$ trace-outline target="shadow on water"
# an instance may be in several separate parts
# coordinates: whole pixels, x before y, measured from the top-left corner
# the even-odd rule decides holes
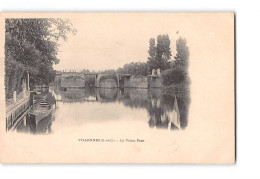
[[[96,91],[95,96],[96,94],[96,100],[100,102],[112,102],[117,101],[119,92],[119,89],[115,88],[108,89],[102,88],[98,88],[94,91]]]
[[[147,111],[148,110],[150,120],[149,121],[149,126],[152,127],[163,128],[167,128],[176,129],[181,128],[183,129],[187,127],[188,123],[188,111],[190,102],[189,95],[188,93],[180,92],[171,92],[163,91],[159,89],[151,89],[149,90],[148,101],[149,99]],[[179,117],[179,127],[174,121],[174,117],[176,114],[176,112]],[[169,122],[171,122],[171,126],[169,126]]]
[[[123,93],[123,97],[118,101],[122,101],[125,106],[133,108],[143,108],[147,109],[149,120],[149,126],[159,128],[169,128],[169,122],[173,121],[174,116],[175,112],[179,113],[180,126],[179,127],[172,123],[170,127],[172,129],[176,129],[180,128],[185,129],[188,124],[188,116],[190,100],[188,92],[178,92],[164,91],[161,89],[139,89],[125,88]],[[178,111],[176,111],[174,104],[176,99]]]
[[[80,89],[72,88],[65,91],[58,88],[52,88],[48,93],[47,98],[52,104],[56,106],[56,99],[57,101],[57,108],[59,108],[58,103],[69,103],[83,105],[85,105],[81,103],[89,103],[90,105],[94,102],[96,104],[100,103],[104,103],[111,104],[116,102],[127,108],[130,108],[134,110],[128,115],[130,115],[139,109],[144,109],[147,113],[147,125],[151,128],[174,130],[179,129],[185,129],[188,124],[188,116],[190,100],[190,96],[188,92],[180,92],[164,91],[161,89],[147,89],[125,88],[121,89],[115,88],[108,89],[104,88],[84,88]],[[27,119],[19,124],[17,128],[17,132],[23,132],[37,134],[46,134],[53,133],[52,128],[52,124],[55,120],[55,108],[50,116],[43,119],[37,124],[27,116]],[[82,115],[84,119],[84,115],[89,111],[87,110],[83,113],[77,115]],[[115,113],[117,110],[115,108]]]
[[[54,121],[51,115],[48,116],[40,121],[36,124],[35,120],[32,120],[28,114],[18,125],[16,129],[17,132],[22,133],[40,134],[48,134],[52,133],[52,122]]]

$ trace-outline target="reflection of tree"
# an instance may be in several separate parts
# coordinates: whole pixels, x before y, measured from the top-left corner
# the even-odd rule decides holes
[[[149,116],[149,122],[148,122],[150,127],[165,128],[167,128],[170,121],[172,121],[174,116],[173,117],[174,111],[173,110],[174,104],[175,98],[174,100],[174,96],[175,94],[178,102],[178,106],[180,115],[180,124],[181,128],[185,128],[187,125],[188,110],[189,104],[189,99],[187,94],[181,93],[182,94],[178,93],[172,94],[174,93],[169,93],[157,90],[153,90],[151,89],[149,94],[147,109]],[[171,125],[171,129],[173,129],[177,128],[172,122]]]
[[[118,100],[122,101],[125,106],[133,108],[147,108],[147,89],[139,89],[129,88],[125,88],[123,91],[123,98]]]
[[[167,128],[168,126],[169,120],[169,116],[167,116],[166,110],[172,108],[168,103],[168,106],[166,102],[165,104],[163,103],[167,100],[170,101],[169,97],[168,99],[164,96],[162,96],[162,91],[156,90],[150,90],[150,94],[148,100],[148,106],[147,110],[149,115],[149,122],[148,122],[150,127]]]
[[[63,100],[65,95],[66,96],[70,95],[72,101],[78,100],[85,99],[85,101],[97,101],[101,103],[109,103],[117,101],[121,103],[125,106],[135,109],[146,109],[149,117],[149,121],[148,122],[150,127],[163,128],[169,128],[169,123],[171,120],[171,129],[176,129],[180,124],[180,128],[184,129],[188,123],[188,114],[190,99],[188,92],[176,92],[163,90],[158,88],[150,89],[122,88],[124,89],[112,88],[111,89],[105,88],[86,88],[78,91],[74,91],[72,93],[68,88],[68,91],[61,91],[54,89],[63,96]],[[177,124],[175,123],[176,115],[174,108],[175,96],[176,96],[178,108],[180,118],[178,117],[179,120]],[[93,96],[93,99],[89,98]],[[75,95],[72,95],[75,92]]]
[[[123,103],[125,106],[133,108],[146,108],[149,116],[149,126],[152,127],[163,128],[167,128],[169,123],[173,119],[174,115],[174,108],[175,94],[177,101],[179,110],[180,118],[180,127],[184,129],[187,125],[187,121],[189,104],[189,94],[182,92],[174,93],[171,91],[164,91],[161,89],[141,89],[125,88],[119,92],[119,96],[117,100]],[[172,122],[171,129],[176,129],[177,127]]]
[[[161,107],[157,105],[160,100],[160,98],[156,98],[158,99],[151,99],[150,103],[148,104],[148,108],[147,108],[149,115],[150,119],[149,122],[149,126],[152,127],[161,127],[165,126],[165,122],[167,122],[164,117],[165,117],[164,115],[165,113]]]
[[[179,110],[180,114],[180,122],[181,128],[183,128],[187,127],[188,123],[188,117],[190,101],[190,96],[189,92],[175,92],[174,94],[171,92],[165,92],[166,95],[170,95],[171,96],[176,95],[176,96],[178,103]]]

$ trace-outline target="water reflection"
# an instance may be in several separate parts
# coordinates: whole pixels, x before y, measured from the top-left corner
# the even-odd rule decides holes
[[[16,129],[17,132],[27,133],[38,134],[48,134],[52,133],[52,123],[54,120],[52,116],[48,116],[40,121],[36,124],[35,120],[32,120],[28,114],[18,125]]]
[[[95,94],[96,96],[96,100],[100,102],[113,102],[117,100],[118,99],[119,91],[117,88],[106,89],[104,88],[99,88],[95,89],[96,93]]]
[[[29,132],[37,134],[47,134],[63,128],[68,128],[73,125],[75,126],[88,124],[91,125],[91,122],[100,121],[104,121],[121,119],[121,116],[134,116],[132,122],[141,121],[148,127],[152,128],[174,130],[181,129],[185,129],[188,123],[188,112],[190,100],[189,93],[164,91],[160,89],[141,89],[127,88],[121,89],[115,88],[111,89],[99,88],[85,88],[81,89],[69,88],[65,91],[53,86],[48,92],[56,98],[57,105],[57,109],[53,110],[52,116],[43,120],[36,125],[31,121],[27,120],[26,126],[23,122],[17,127],[17,132]]]

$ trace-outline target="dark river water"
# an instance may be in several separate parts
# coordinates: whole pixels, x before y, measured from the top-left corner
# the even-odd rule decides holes
[[[69,129],[77,130],[77,127],[99,123],[100,124],[112,121],[117,123],[119,128],[122,123],[124,126],[137,124],[149,129],[176,130],[183,130],[188,124],[188,112],[190,100],[189,95],[183,92],[176,93],[164,91],[160,89],[138,89],[128,88],[120,89],[90,88],[78,89],[72,88],[65,91],[61,90],[57,87],[50,87],[48,93],[56,99],[56,108],[53,104],[53,110],[52,115],[41,120],[36,126],[31,124],[29,120],[21,121],[16,130],[18,132],[40,134],[50,134],[64,130]]]

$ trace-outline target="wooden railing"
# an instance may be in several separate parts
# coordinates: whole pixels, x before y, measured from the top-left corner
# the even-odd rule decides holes
[[[11,98],[11,103],[7,104],[6,107],[6,130],[9,131],[9,130],[17,125],[28,109],[29,105],[29,96],[28,92],[20,96],[18,94],[19,98],[17,99],[16,100],[16,95],[12,100]]]

